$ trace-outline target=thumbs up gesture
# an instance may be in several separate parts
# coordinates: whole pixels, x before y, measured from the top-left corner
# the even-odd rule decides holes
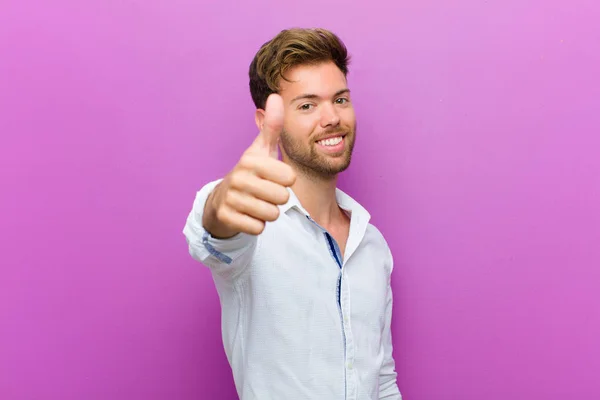
[[[268,98],[265,110],[264,123],[260,132],[249,148],[244,153],[236,165],[213,191],[207,200],[203,216],[203,225],[214,237],[223,238],[229,238],[240,232],[257,235],[263,232],[266,221],[275,221],[279,216],[279,205],[285,204],[289,198],[287,188],[294,183],[296,176],[292,168],[277,158],[277,148],[280,135],[283,130],[284,108],[283,101],[279,95],[273,94]]]

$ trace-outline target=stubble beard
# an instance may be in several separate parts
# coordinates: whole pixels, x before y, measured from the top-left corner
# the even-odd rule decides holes
[[[300,172],[310,177],[322,180],[329,180],[334,178],[340,173],[346,170],[350,165],[355,142],[356,125],[353,129],[342,130],[338,129],[326,132],[325,134],[337,132],[344,134],[345,149],[343,154],[338,156],[328,156],[318,151],[316,142],[312,141],[307,145],[295,139],[285,131],[281,132],[280,142],[284,156],[290,164]]]

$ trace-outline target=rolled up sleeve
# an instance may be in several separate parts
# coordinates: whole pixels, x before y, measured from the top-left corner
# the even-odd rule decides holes
[[[238,276],[249,263],[256,247],[257,236],[244,233],[239,233],[230,238],[224,239],[215,238],[203,227],[202,221],[205,205],[208,197],[221,180],[217,180],[207,184],[196,193],[192,208],[187,218],[183,231],[191,257],[208,267],[221,277],[228,279],[233,279]]]

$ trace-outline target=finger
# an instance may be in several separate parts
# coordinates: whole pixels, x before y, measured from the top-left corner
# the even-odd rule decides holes
[[[277,159],[277,147],[280,136],[283,130],[284,114],[284,105],[281,96],[277,94],[271,94],[267,100],[265,108],[265,114],[261,131],[259,134],[260,140],[270,156]]]
[[[287,164],[278,160],[269,158],[264,160],[261,162],[256,164],[254,170],[256,174],[260,177],[286,187],[292,186],[296,178],[296,174],[292,168]]]
[[[253,235],[257,235],[261,234],[265,226],[265,222],[257,219],[245,214],[240,213],[232,208],[224,205],[220,214],[221,221],[233,230],[237,232],[241,232]]]
[[[231,182],[231,187],[239,191],[247,193],[252,196],[272,204],[283,205],[289,200],[289,193],[286,187],[272,181],[264,179],[250,172],[239,172]]]
[[[228,191],[226,202],[227,206],[238,212],[238,213],[247,215],[261,221],[275,221],[279,216],[279,208],[275,205],[267,202],[243,192],[235,190]]]
[[[250,152],[245,154],[241,159],[238,165],[240,171],[249,171],[260,177],[286,187],[291,185],[295,182],[296,174],[291,166],[279,160]],[[236,183],[248,177],[236,174],[231,177]]]

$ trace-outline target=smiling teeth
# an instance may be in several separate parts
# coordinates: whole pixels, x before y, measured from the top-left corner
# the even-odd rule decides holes
[[[342,137],[334,137],[336,138],[331,138],[319,141],[318,143],[322,145],[329,146],[334,146],[338,144],[342,141]]]

